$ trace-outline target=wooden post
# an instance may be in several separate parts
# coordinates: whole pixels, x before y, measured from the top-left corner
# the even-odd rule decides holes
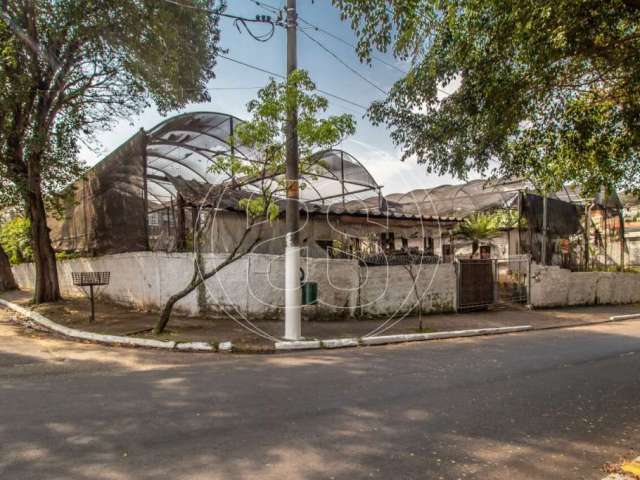
[[[590,238],[590,232],[591,214],[590,216],[591,209],[591,205],[585,205],[585,215],[584,238],[584,250],[583,257],[585,272],[589,267],[589,260],[590,252],[589,248]]]
[[[90,291],[91,314],[90,322],[92,323],[95,322],[95,316],[94,297],[94,290],[93,285],[89,285]]]
[[[607,210],[605,206],[604,211],[604,261],[605,271],[607,271],[608,267],[608,243],[607,238],[608,234],[607,223]]]
[[[176,251],[183,251],[186,247],[186,237],[185,214],[185,204],[184,199],[180,193],[178,193],[176,199]]]
[[[143,191],[144,213],[143,224],[145,240],[145,248],[148,252],[150,250],[149,231],[149,214],[148,191],[148,167],[147,148],[148,138],[145,131],[141,127],[140,132],[143,136],[142,150],[141,152],[143,163],[142,182],[143,180]]]
[[[620,271],[624,271],[625,254],[624,249],[625,251],[625,234],[624,219],[624,215],[622,210],[619,211],[620,231]]]
[[[518,234],[517,239],[517,245],[516,254],[522,254],[521,239],[522,231],[521,227],[522,219],[522,197],[523,193],[519,191],[518,196],[518,221],[517,230]]]

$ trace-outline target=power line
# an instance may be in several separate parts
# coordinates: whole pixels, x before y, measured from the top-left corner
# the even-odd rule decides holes
[[[299,28],[300,32],[304,34],[308,38],[333,57],[346,68],[367,83],[385,95],[389,95],[389,92],[383,89],[363,75],[359,71],[352,67],[346,62],[338,55],[325,46],[319,41],[310,35],[305,31]]]
[[[304,23],[315,30],[324,34],[354,49],[358,49],[356,45],[336,35],[331,32],[320,27],[310,22],[299,16],[298,18]],[[406,75],[408,72],[376,55],[372,55],[371,57],[381,63]]]
[[[222,54],[219,54],[217,57],[222,58],[258,71],[283,79],[285,79],[284,75],[273,72],[257,66],[232,58]]]
[[[216,10],[189,4],[182,3],[176,0],[163,0],[164,2],[180,7],[200,11],[205,12],[223,17],[232,19],[237,20],[243,20],[247,22],[266,23],[275,23],[269,18],[262,18],[262,16],[258,16],[254,19],[249,18],[221,12]]]
[[[277,13],[281,11],[283,9],[274,6],[270,4],[257,0],[247,0],[262,8],[273,13]]]
[[[207,90],[255,90],[263,88],[262,86],[248,86],[246,87],[209,87],[205,89]]]
[[[312,23],[299,16],[298,17],[299,20],[315,30],[324,34],[356,50],[357,50],[357,46],[355,44],[348,41],[335,34]],[[405,75],[409,72],[401,68],[376,55],[371,55],[371,58]],[[437,91],[445,95],[449,96],[452,94],[438,87],[436,87]],[[257,4],[261,2],[257,0],[250,0]],[[387,8],[387,12],[392,15],[394,14]]]
[[[180,7],[203,12],[234,20],[234,24],[239,31],[241,31],[240,26],[241,24],[248,34],[255,40],[261,42],[265,42],[271,39],[275,33],[275,25],[282,25],[282,19],[279,18],[274,21],[270,16],[264,15],[257,15],[254,19],[231,14],[227,14],[220,11],[198,6],[186,4],[173,0],[164,0],[166,3]],[[256,34],[249,28],[248,23],[258,23],[269,24],[271,27],[270,31],[263,34]]]
[[[219,54],[218,57],[244,66],[264,73],[281,79],[285,79],[286,77],[282,75],[251,64],[232,58],[222,54]],[[318,92],[338,100],[354,106],[366,111],[368,107],[355,102],[340,96],[318,88],[315,88]]]

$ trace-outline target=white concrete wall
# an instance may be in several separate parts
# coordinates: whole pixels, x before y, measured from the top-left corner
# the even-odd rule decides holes
[[[308,281],[318,282],[319,300],[317,306],[304,306],[304,317],[331,320],[355,315],[370,316],[387,316],[412,311],[418,306],[411,275],[404,266],[378,267],[361,267],[353,260],[302,258]],[[170,296],[188,283],[193,271],[192,255],[184,253],[138,252],[123,254],[59,261],[59,278],[63,294],[69,296],[83,295],[79,288],[72,285],[71,271],[111,271],[111,284],[101,290],[101,294],[116,303],[147,310],[157,310]],[[206,288],[198,289],[177,304],[177,309],[188,314],[228,312],[238,316],[281,318],[284,301],[283,278],[283,256],[252,254],[227,267],[218,275],[207,281]],[[619,304],[640,302],[640,274],[609,272],[574,272],[556,267],[544,267],[534,264],[532,268],[531,289],[531,302],[534,307],[543,307],[600,304]],[[456,278],[454,264],[412,266],[423,312],[446,312],[455,310]],[[23,264],[14,267],[14,274],[21,289],[32,289],[34,280],[33,264]],[[203,258],[206,270],[223,259],[222,255],[206,254]]]
[[[356,315],[384,315],[412,310],[417,304],[410,275],[404,267],[360,267],[356,261],[334,259],[302,258],[307,281],[318,282],[318,305],[304,307],[303,314],[306,318],[335,319]],[[137,252],[66,260],[58,263],[60,285],[64,296],[83,296],[82,290],[72,284],[71,273],[75,271],[111,271],[111,281],[109,286],[100,289],[100,294],[113,302],[146,310],[158,310],[169,297],[187,284],[193,272],[193,256],[187,253]],[[234,263],[206,282],[206,288],[197,289],[178,303],[176,309],[188,314],[227,312],[234,315],[267,318],[281,318],[284,301],[284,258],[278,255],[250,254]],[[413,266],[424,312],[453,310],[455,295],[455,272],[452,264]],[[14,274],[21,289],[32,289],[34,281],[34,264],[23,264],[14,267]],[[204,271],[223,260],[224,255],[204,254]]]
[[[72,284],[71,271],[111,271],[111,281],[109,286],[100,289],[101,294],[116,303],[148,310],[157,310],[173,294],[188,284],[193,272],[193,256],[187,253],[138,252],[67,260],[58,263],[60,284],[63,295],[76,296],[84,293]],[[251,254],[237,261],[206,282],[206,288],[200,288],[183,299],[175,307],[187,314],[197,314],[204,311],[217,312],[228,311],[242,314],[266,316],[279,316],[284,302],[283,277],[284,260],[282,256]],[[307,273],[307,280],[319,282],[319,306],[307,307],[313,315],[353,314],[356,306],[359,267],[353,260],[303,259],[303,267]],[[34,287],[34,264],[23,264],[14,267],[14,274],[21,289],[30,289]],[[205,270],[222,261],[224,255],[204,254],[203,258]]]
[[[388,316],[394,314],[401,314],[415,309],[420,305],[413,287],[414,282],[410,273],[405,266],[376,267],[361,268],[359,313],[365,316]],[[418,296],[422,302],[421,306],[423,313],[455,311],[455,297],[456,279],[454,263],[431,265],[412,265]]]
[[[545,267],[533,264],[532,268],[531,287],[531,302],[534,307],[546,307],[599,304],[620,304],[640,302],[640,274],[634,273],[608,272],[575,272],[555,266],[549,266]]]

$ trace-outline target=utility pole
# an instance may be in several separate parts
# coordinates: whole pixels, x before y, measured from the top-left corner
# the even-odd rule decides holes
[[[287,114],[286,143],[286,184],[287,192],[286,215],[285,278],[285,338],[289,340],[297,340],[301,338],[301,308],[300,271],[299,220],[299,158],[297,128],[297,103],[289,107]],[[296,0],[287,0],[287,80],[297,67],[297,23]]]

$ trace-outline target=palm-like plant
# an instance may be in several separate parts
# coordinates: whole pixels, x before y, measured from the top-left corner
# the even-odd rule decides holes
[[[454,232],[455,236],[467,239],[472,242],[472,251],[471,258],[473,258],[478,250],[480,241],[487,240],[498,235],[500,227],[500,219],[497,215],[488,213],[476,212],[465,218],[458,226]]]

